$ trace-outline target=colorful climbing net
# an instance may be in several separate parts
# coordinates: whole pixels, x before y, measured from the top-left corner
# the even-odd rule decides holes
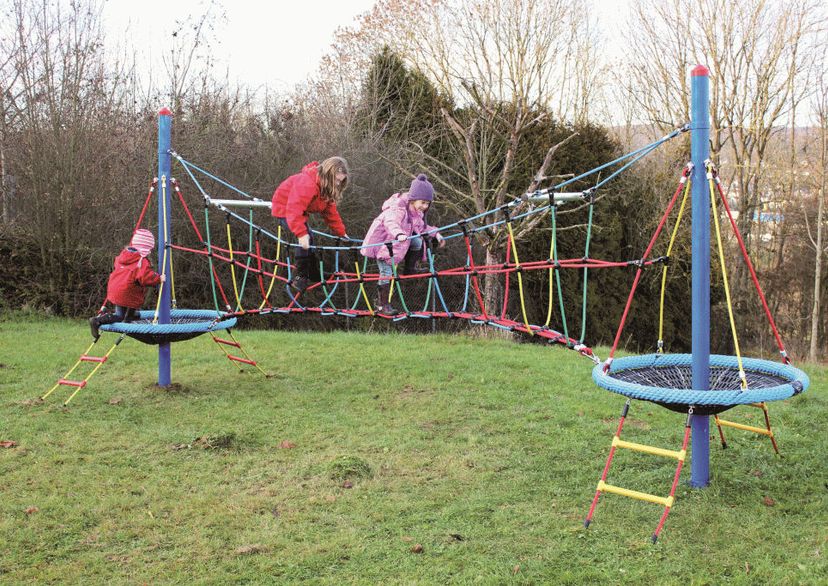
[[[225,318],[252,315],[303,313],[351,318],[372,316],[390,320],[453,318],[546,339],[549,343],[559,343],[599,362],[585,341],[587,288],[590,269],[636,266],[643,267],[666,262],[666,257],[644,257],[629,261],[609,261],[590,257],[594,210],[600,189],[658,147],[689,129],[685,124],[656,141],[591,170],[544,189],[525,194],[497,208],[464,218],[421,235],[427,241],[438,230],[447,243],[460,242],[465,252],[465,262],[459,266],[439,269],[431,246],[426,246],[427,270],[417,274],[404,274],[393,265],[389,301],[395,296],[402,310],[393,314],[379,313],[365,286],[378,281],[381,275],[369,271],[369,259],[360,255],[361,240],[340,238],[315,230],[316,236],[320,279],[302,293],[295,293],[288,285],[296,269],[292,259],[297,243],[289,241],[280,226],[274,229],[255,223],[254,209],[270,207],[270,202],[256,198],[172,151],[173,158],[177,160],[199,192],[204,204],[203,232],[186,202],[179,180],[169,179],[199,245],[190,246],[168,241],[167,252],[175,251],[203,256],[207,261],[215,310]],[[583,255],[576,258],[560,258],[558,252],[558,207],[574,202],[588,207]],[[548,213],[550,238],[548,258],[521,262],[515,223]],[[560,271],[566,268],[582,271],[580,335],[569,332]],[[530,323],[524,274],[531,271],[544,272],[548,294],[544,323]],[[504,261],[495,265],[475,261],[475,238],[481,231],[505,228]],[[503,280],[503,297],[493,304],[485,302],[480,280],[491,275]],[[241,197],[236,199],[217,199],[204,188],[207,179]],[[462,302],[450,304],[445,293],[446,281],[462,282]],[[567,187],[610,169],[587,190],[565,193]],[[210,210],[216,210],[224,216],[224,234],[216,236]],[[246,243],[234,242],[232,225],[243,226],[247,233]],[[165,254],[165,264],[169,256],[171,298],[175,310],[175,283],[172,256]],[[519,304],[519,315],[508,314],[515,287]],[[142,210],[142,219],[156,187],[155,180]],[[559,330],[551,325],[557,307]],[[420,282],[419,296],[412,293],[414,284]],[[391,241],[371,246],[391,246]],[[246,214],[234,208],[246,208]]]

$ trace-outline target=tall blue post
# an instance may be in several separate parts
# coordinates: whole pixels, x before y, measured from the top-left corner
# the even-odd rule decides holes
[[[706,175],[705,162],[709,157],[709,71],[704,65],[697,65],[691,72],[691,159],[694,166],[692,174],[692,369],[692,387],[696,390],[709,390],[710,322],[710,199]],[[692,436],[691,474],[690,485],[694,487],[708,486],[710,480],[709,465],[709,416],[693,415],[691,424]]]
[[[162,291],[158,319],[158,324],[170,324],[171,294],[170,263],[164,262],[167,242],[167,238],[171,236],[170,197],[171,147],[171,120],[172,112],[165,107],[159,111],[158,134],[158,183],[157,187],[158,203],[158,267],[159,273],[162,269],[167,280],[161,287]],[[158,364],[158,386],[165,387],[171,385],[171,353],[169,341],[159,345]]]

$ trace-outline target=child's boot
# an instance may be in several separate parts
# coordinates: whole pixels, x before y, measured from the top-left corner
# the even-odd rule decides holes
[[[296,272],[289,284],[295,289],[300,292],[304,291],[310,284],[309,276],[310,272],[312,259],[308,256],[303,257],[297,257],[295,260],[296,268]]]
[[[95,316],[88,319],[91,330],[91,335],[96,342],[100,336],[99,332],[100,322],[97,316]]]
[[[417,268],[417,264],[422,258],[422,249],[413,249],[409,248],[404,258],[402,274],[407,275],[417,274],[424,271],[419,271]]]
[[[378,284],[377,288],[376,311],[383,314],[392,315],[399,313],[395,307],[389,302],[390,284],[386,283],[387,284]]]
[[[100,326],[117,322],[120,319],[114,314],[107,311],[107,312],[97,315],[89,319],[92,337],[96,342],[100,336],[99,330]]]

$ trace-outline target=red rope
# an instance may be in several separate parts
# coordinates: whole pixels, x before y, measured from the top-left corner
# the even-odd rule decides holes
[[[158,178],[154,178],[151,183],[149,188],[147,197],[143,205],[142,210],[140,214],[137,222],[133,230],[133,234],[139,229],[143,222],[144,217],[147,210],[151,198],[154,192],[156,186],[158,182]]]
[[[262,262],[260,241],[257,236],[255,243],[256,247],[256,256],[257,266],[258,272],[257,277],[260,289],[264,303],[269,307],[272,306],[267,298],[267,293],[265,289],[262,274]]]
[[[172,182],[177,195],[181,204],[184,209],[192,227],[197,237],[200,242],[205,242],[200,232],[192,214],[189,209],[184,199],[177,180],[173,179]]]
[[[204,240],[191,212],[184,199],[183,194],[180,189],[177,180],[172,179],[172,183],[182,205],[193,229],[199,241],[204,243]],[[231,307],[219,277],[215,265],[212,268],[212,277],[218,288],[223,301],[227,308]],[[200,253],[205,255],[209,254],[206,249],[206,243],[204,252],[191,249],[187,249],[183,247],[172,246],[172,247],[193,252]]]
[[[716,172],[715,178],[718,191],[729,220],[740,247],[744,259],[748,267],[753,282],[771,327],[784,363],[790,364],[790,361],[771,313],[761,286],[760,286],[756,272],[748,254],[744,242],[733,217],[730,209],[720,181]]]
[[[608,370],[613,357],[616,351],[631,305],[638,284],[644,268],[640,265],[636,272],[635,276],[621,319],[609,356],[604,366],[604,372]],[[689,166],[686,166],[682,173],[682,177],[650,241],[642,257],[647,258],[663,228],[669,215],[677,200],[677,199],[683,188],[690,170]]]
[[[504,289],[504,300],[503,304],[500,318],[501,320],[505,319],[508,304],[510,283],[510,276],[511,271],[507,268]],[[510,238],[507,238],[506,249],[506,254],[505,263],[508,267],[510,261],[511,253]]]
[[[464,240],[466,245],[469,262],[469,273],[471,276],[474,291],[480,307],[482,316],[487,320],[489,319],[485,307],[482,295],[481,294],[479,286],[479,281],[476,275],[476,269],[474,263],[470,239],[468,235],[464,235]]]

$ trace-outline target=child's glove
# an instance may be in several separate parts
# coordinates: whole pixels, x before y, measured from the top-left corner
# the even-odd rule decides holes
[[[301,247],[305,250],[308,250],[310,246],[310,238],[309,234],[306,234],[298,238],[298,242]]]
[[[445,240],[439,232],[438,231],[435,235],[439,247],[444,247],[445,245]]]
[[[166,275],[164,274],[160,274],[160,282],[162,283],[166,282]]]
[[[407,236],[404,234],[399,234],[396,236],[396,240],[399,242],[403,242],[407,240]]]

